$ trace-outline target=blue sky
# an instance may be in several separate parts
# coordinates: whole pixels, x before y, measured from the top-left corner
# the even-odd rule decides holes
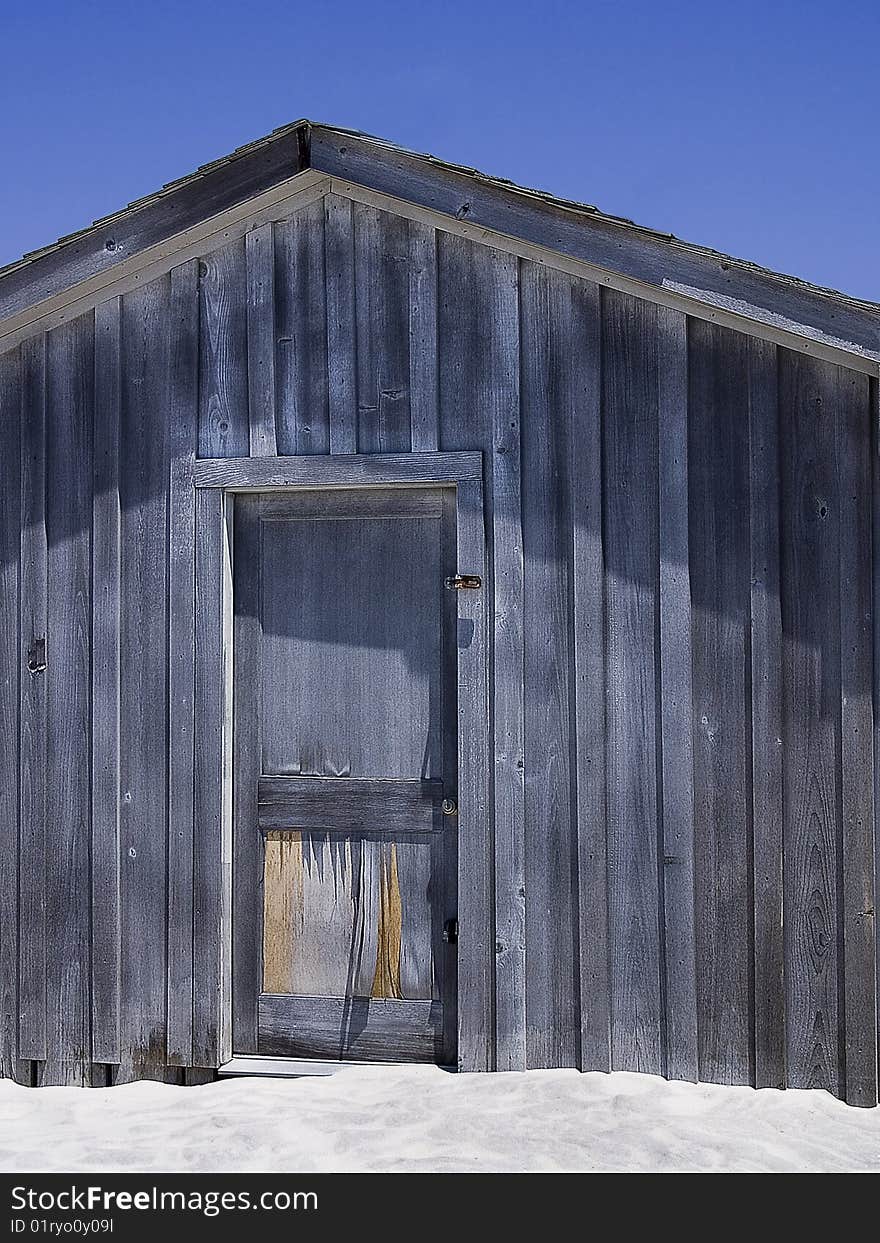
[[[0,0],[3,64],[0,80],[0,264],[54,239],[300,115],[364,130],[402,144],[559,194],[846,292],[880,301],[878,73],[880,69],[880,7],[875,0],[773,0],[576,3],[571,0],[417,3],[253,0],[251,4],[157,0],[138,6],[82,0],[44,0],[40,5]]]

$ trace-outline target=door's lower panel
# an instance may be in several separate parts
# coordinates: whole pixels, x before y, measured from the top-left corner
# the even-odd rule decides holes
[[[259,1053],[267,1055],[344,1060],[415,1062],[435,1062],[442,1059],[443,1041],[442,1005],[438,1001],[298,996],[263,993],[259,999],[258,1029]]]

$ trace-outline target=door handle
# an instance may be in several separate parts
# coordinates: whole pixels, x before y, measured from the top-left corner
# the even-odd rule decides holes
[[[456,944],[458,940],[458,933],[459,929],[457,917],[448,920],[444,923],[442,936],[445,943],[449,944]]]

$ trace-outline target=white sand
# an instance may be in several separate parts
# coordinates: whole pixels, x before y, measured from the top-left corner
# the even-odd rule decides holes
[[[233,1079],[190,1089],[143,1082],[112,1089],[52,1088],[33,1090],[0,1081],[0,1171],[324,1172],[328,1171],[880,1171],[880,1110],[853,1109],[818,1091],[780,1091],[669,1083],[641,1075],[543,1071],[497,1075],[451,1075],[433,1067],[352,1068],[332,1077],[301,1079]]]

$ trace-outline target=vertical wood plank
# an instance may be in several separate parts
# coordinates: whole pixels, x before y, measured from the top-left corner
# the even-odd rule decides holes
[[[215,1067],[232,1057],[231,1033],[227,1015],[230,1004],[230,891],[231,761],[228,689],[231,679],[231,564],[224,495],[220,490],[204,489],[196,492],[196,568],[195,789],[193,1003],[193,1066]]]
[[[357,375],[354,246],[352,205],[351,201],[329,193],[324,199],[325,215],[325,247],[330,437],[330,453],[341,454],[357,452]]]
[[[123,345],[120,496],[121,510],[120,748],[121,938],[121,1013],[120,1066],[114,1073],[115,1083],[132,1078],[163,1078],[166,1062],[167,915],[168,711],[167,553],[170,324],[170,279],[165,277],[123,297],[122,316]]]
[[[47,618],[46,458],[46,339],[43,334],[21,344],[21,499],[20,690],[19,967],[19,1056],[42,1061],[46,1058],[46,780],[47,756],[47,680],[45,670],[37,666],[48,649]]]
[[[121,299],[112,298],[95,308],[95,392],[93,446],[92,585],[92,960],[91,1053],[93,1062],[112,1064],[120,1061],[120,842],[119,838],[120,624],[120,491]]]
[[[839,757],[840,702],[840,651],[838,445],[836,368],[790,351],[779,350],[779,380],[783,510],[782,531],[782,567],[784,770],[784,910],[787,1086],[844,1091],[839,1042],[838,896],[840,820]]]
[[[528,908],[525,962],[529,1067],[577,1066],[580,1057],[579,974],[577,959],[577,836],[572,820],[570,665],[572,657],[569,638],[570,568],[569,500],[567,490],[571,394],[570,339],[572,304],[570,278],[533,263],[521,264],[522,415],[522,504],[525,550],[523,629],[525,637],[524,685],[525,689],[525,884]],[[495,679],[513,680],[507,666],[498,663],[496,641]],[[496,793],[498,812],[497,841],[503,833],[502,814]]]
[[[92,1073],[88,1031],[90,1002],[89,943],[91,933],[89,859],[91,796],[91,612],[92,443],[94,395],[94,314],[88,314],[56,328],[47,337],[47,523],[49,592],[48,603],[48,753],[47,826],[51,826],[51,847],[47,852],[47,1060],[40,1076],[40,1083],[88,1085]]]
[[[356,362],[357,372],[357,438],[359,452],[388,452],[409,451],[411,447],[410,405],[409,308],[409,226],[406,219],[356,203],[353,208],[355,268],[355,300],[357,324]]]
[[[696,916],[700,1078],[723,1083],[749,1083],[753,1074],[751,1020],[753,945],[751,839],[751,738],[749,724],[751,566],[749,516],[748,340],[741,334],[694,319],[689,321],[690,485],[690,558],[693,605],[693,693]]]
[[[325,274],[324,203],[319,201],[299,210],[291,219],[275,225],[276,273],[275,304],[278,341],[277,358],[277,441],[280,454],[329,453],[328,343]]]
[[[459,989],[458,1064],[461,1071],[494,1070],[494,1012],[491,813],[489,783],[489,706],[487,672],[487,613],[484,591],[459,592],[458,742],[459,746],[459,910],[458,977]],[[477,574],[485,575],[482,490],[477,482],[459,483],[457,490],[457,535],[459,554]]]
[[[248,375],[247,274],[245,244],[243,240],[237,240],[200,260],[200,316],[199,455],[203,457],[222,457],[249,456],[249,400]]]
[[[841,673],[841,837],[845,1095],[851,1105],[874,1106],[877,1102],[877,1022],[874,866],[872,580],[871,482],[871,408],[869,379],[838,367],[838,480],[841,508],[839,578]]]
[[[18,1058],[18,992],[19,778],[19,750],[20,682],[23,666],[19,636],[20,615],[19,578],[21,510],[21,363],[19,349],[0,354],[0,735],[5,741],[0,750],[0,909],[5,913],[0,922],[0,1077],[11,1078],[20,1083],[30,1083],[30,1062]]]
[[[234,787],[233,860],[236,907],[233,931],[233,955],[235,966],[233,985],[233,1039],[235,1052],[256,1053],[258,1049],[257,1024],[257,1000],[262,988],[261,913],[263,903],[260,878],[263,867],[263,844],[257,819],[257,785],[261,769],[261,723],[262,713],[260,571],[261,556],[259,520],[260,498],[241,496],[234,500],[234,657],[235,661],[233,742],[234,748]]]
[[[274,227],[271,221],[246,233],[249,440],[250,456],[273,456],[277,455],[276,436],[276,385],[275,364],[276,342],[275,315],[275,260]]]
[[[168,617],[169,698],[168,789],[168,913],[167,1056],[170,1065],[190,1066],[192,1053],[193,885],[194,780],[193,776],[195,580],[195,501],[192,477],[198,437],[198,351],[199,331],[198,264],[194,259],[171,271],[171,347],[169,409],[170,417],[169,456]]]
[[[514,258],[496,256],[492,264],[491,303],[487,309],[496,339],[492,378],[481,399],[492,418],[492,538],[495,551],[493,581],[493,678],[495,845],[495,892],[496,1064],[498,1069],[525,1069],[527,1062],[526,967],[526,894],[523,676],[524,672],[523,601],[524,566],[521,494],[518,263]]]
[[[783,945],[782,668],[782,623],[780,606],[779,493],[779,438],[776,345],[753,338],[748,344],[748,390],[750,442],[750,509],[751,588],[750,601],[752,810],[753,831],[755,1087],[781,1087],[785,1085],[785,1006]]]
[[[409,224],[409,371],[411,434],[411,447],[414,452],[432,452],[437,450],[439,438],[437,331],[437,239],[434,227],[411,220]]]
[[[571,370],[568,440],[568,488],[571,534],[571,738],[577,841],[579,999],[581,1032],[580,1069],[605,1072],[611,1069],[608,934],[605,766],[605,574],[602,527],[601,312],[599,286],[575,280],[571,286],[570,366]]]
[[[610,958],[612,982],[612,1064],[615,1069],[662,1074],[659,914],[657,876],[658,823],[656,729],[656,668],[658,532],[656,310],[650,304],[603,289],[603,390],[605,489],[607,694],[607,796]]]
[[[666,1031],[666,1073],[669,1078],[695,1081],[698,1077],[696,971],[694,916],[694,778],[692,725],[691,616],[688,529],[688,352],[687,317],[678,311],[660,307],[657,312],[659,456],[659,549],[660,705],[663,862],[661,877],[663,912]]]

